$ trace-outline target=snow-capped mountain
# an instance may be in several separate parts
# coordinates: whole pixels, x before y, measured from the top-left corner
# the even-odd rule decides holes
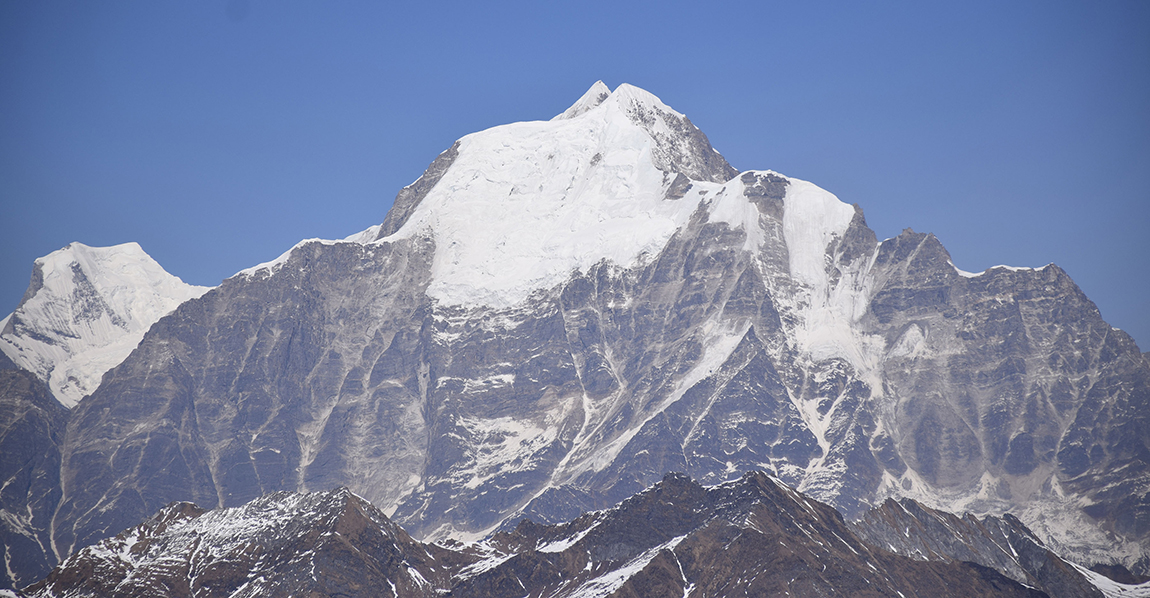
[[[48,383],[54,396],[65,406],[71,408],[84,396],[95,390],[105,372],[122,361],[139,343],[147,329],[157,320],[185,301],[203,295],[209,288],[186,284],[167,272],[134,242],[108,247],[91,247],[78,243],[72,243],[35,261],[29,288],[15,311],[0,321],[0,350],[18,366],[35,374]]]
[[[237,506],[271,492],[352,488],[421,540],[478,539],[523,519],[556,523],[614,505],[676,470],[713,486],[761,469],[855,519],[890,497],[909,497],[933,509],[989,515],[1015,514],[1048,548],[1086,564],[1121,563],[1143,574],[1150,565],[1150,365],[1129,336],[1111,326],[1059,267],[996,268],[975,274],[957,270],[937,238],[909,230],[880,243],[860,210],[810,183],[765,170],[737,172],[715,151],[701,131],[650,93],[625,84],[612,92],[599,83],[553,121],[508,124],[461,138],[398,196],[383,222],[343,241],[304,241],[273,262],[249,268],[154,323],[137,346],[70,415],[59,451],[59,503],[50,520],[50,554],[60,558],[133,525],[175,499],[208,507]]]
[[[547,526],[525,521],[514,530],[475,545],[418,543],[368,502],[344,489],[312,494],[273,493],[237,508],[207,511],[189,503],[172,503],[143,523],[74,554],[43,581],[25,590],[30,597],[135,596],[347,596],[426,597],[448,595],[463,598],[655,596],[729,597],[779,595],[801,596],[860,595],[919,597],[951,596],[1102,597],[1075,569],[1053,556],[1052,562],[1067,569],[1075,591],[1048,594],[1008,578],[991,567],[941,557],[912,559],[860,540],[833,508],[805,497],[763,473],[754,473],[712,488],[704,488],[683,476],[671,476],[611,509],[589,513],[565,524]]]

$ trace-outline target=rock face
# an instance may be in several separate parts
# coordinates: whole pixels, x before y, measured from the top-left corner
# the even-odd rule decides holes
[[[420,336],[420,285],[404,269],[419,268],[421,254],[390,246],[337,245],[334,249],[318,244],[293,253],[290,269],[298,278],[286,284],[280,279],[232,279],[197,301],[188,302],[154,326],[149,336],[164,341],[142,343],[133,356],[109,373],[102,388],[75,408],[68,423],[72,449],[65,452],[62,469],[64,493],[57,520],[69,523],[56,529],[57,544],[66,554],[124,528],[178,496],[206,506],[239,505],[268,492],[304,487],[329,488],[351,479],[378,491],[370,498],[384,504],[402,492],[425,458],[428,433],[420,410],[418,374],[403,366],[419,356],[400,349],[405,338]],[[406,379],[403,384],[381,374],[389,360]],[[132,438],[107,433],[114,428]]]
[[[1119,548],[1144,568],[1148,525],[1147,494],[1147,402],[1150,398],[1150,374],[1137,360],[1138,350],[1129,337],[1105,324],[1092,304],[1060,269],[1053,265],[1037,270],[992,269],[977,276],[946,269],[947,254],[932,236],[905,234],[880,246],[875,266],[883,267],[882,289],[875,293],[863,323],[889,340],[883,369],[884,393],[896,398],[885,420],[898,446],[898,457],[885,465],[891,477],[878,494],[906,495],[953,512],[1014,512],[1054,547],[1087,561],[1105,558],[1081,547],[1092,545],[1120,544],[1122,536],[1142,543]]]
[[[59,479],[60,463],[60,446],[63,442],[68,412],[51,396],[46,385],[33,374],[17,368],[10,362],[0,363],[0,539],[3,543],[4,570],[0,570],[0,583],[6,588],[23,586],[43,578],[58,561],[51,544],[50,523],[61,494]]]
[[[352,488],[421,539],[479,538],[525,518],[552,524],[613,505],[677,470],[711,486],[763,469],[854,519],[890,497],[907,497],[945,511],[1017,515],[1050,549],[1086,563],[1122,564],[1139,574],[1150,568],[1150,365],[1129,336],[1105,324],[1095,307],[1059,267],[958,271],[936,237],[910,231],[878,243],[859,209],[806,182],[768,171],[735,172],[686,118],[643,90],[624,85],[612,92],[599,84],[553,121],[512,124],[465,136],[398,197],[383,223],[343,241],[305,241],[274,262],[248,269],[154,323],[136,349],[71,413],[60,452],[60,501],[50,527],[54,549],[62,557],[132,525],[174,500],[234,508],[268,492]]]
[[[937,560],[974,563],[991,568],[1027,586],[1037,588],[1051,596],[1102,598],[1103,594],[1082,572],[1045,547],[1042,542],[1016,518],[1010,515],[978,518],[969,514],[962,517],[923,507],[911,499],[888,499],[883,505],[868,512],[851,526],[853,531],[872,545],[919,560]]]
[[[875,548],[856,538],[835,509],[803,496],[762,472],[707,490],[683,476],[671,476],[613,509],[583,515],[570,523],[548,526],[524,521],[512,532],[499,534],[479,545],[417,543],[372,505],[344,489],[314,494],[274,493],[237,508],[206,512],[189,502],[170,505],[140,525],[78,552],[25,593],[38,598],[61,596],[345,596],[456,597],[696,596],[700,598],[757,595],[823,596],[833,594],[865,596],[1046,596],[986,568],[970,563],[915,560]]]

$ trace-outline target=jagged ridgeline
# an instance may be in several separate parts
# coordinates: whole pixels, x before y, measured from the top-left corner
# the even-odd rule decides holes
[[[641,88],[597,85],[552,121],[508,124],[461,138],[399,195],[383,223],[342,241],[305,240],[274,261],[245,270],[208,291],[161,285],[159,273],[138,277],[156,306],[175,296],[171,314],[152,312],[142,340],[124,336],[114,316],[140,301],[102,287],[99,260],[75,256],[70,286],[48,282],[47,268],[0,331],[0,346],[14,378],[3,397],[3,524],[8,584],[31,584],[67,555],[137,524],[174,500],[234,508],[271,492],[351,488],[421,541],[479,539],[528,517],[539,524],[556,524],[618,503],[676,471],[713,486],[761,469],[854,520],[889,498],[913,498],[926,507],[954,513],[1012,514],[1049,548],[1076,562],[1120,564],[1140,574],[1150,569],[1150,364],[1129,336],[1104,323],[1095,307],[1058,266],[962,272],[933,235],[910,232],[879,242],[860,209],[805,181],[769,171],[736,171],[690,121]],[[117,342],[134,349],[112,363],[78,355]],[[70,405],[66,390],[99,380],[69,412],[46,398]],[[79,287],[88,307],[73,310]]]
[[[611,509],[588,513],[568,523],[548,526],[526,521],[479,544],[418,543],[371,504],[343,488],[321,494],[272,493],[240,507],[207,512],[191,503],[173,503],[140,525],[79,552],[25,592],[32,598],[75,596],[229,596],[458,597],[552,596],[559,598],[622,596],[692,596],[697,598],[785,595],[797,597],[839,595],[861,596],[1103,597],[1084,574],[1025,537],[1025,527],[989,519],[983,522],[1017,531],[1012,539],[1024,556],[1003,557],[998,549],[963,560],[943,551],[911,559],[861,539],[833,508],[803,496],[763,473],[751,473],[737,480],[705,489],[682,475],[671,476]],[[905,536],[907,544],[932,540],[916,532]],[[992,560],[1010,576],[980,562]],[[954,543],[959,545],[982,536],[968,536]]]

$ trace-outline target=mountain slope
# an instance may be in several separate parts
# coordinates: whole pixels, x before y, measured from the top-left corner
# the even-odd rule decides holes
[[[51,528],[61,556],[132,525],[173,500],[234,507],[271,491],[324,490],[347,484],[421,539],[482,537],[526,517],[551,524],[615,504],[677,470],[714,485],[762,468],[854,519],[889,497],[908,496],[936,509],[994,515],[1012,511],[1051,548],[1087,563],[1114,562],[1145,571],[1149,524],[1150,365],[1127,335],[1106,325],[1093,305],[1057,266],[961,273],[934,236],[909,231],[880,243],[855,207],[810,183],[768,171],[734,172],[688,120],[648,93],[628,85],[611,92],[599,84],[553,121],[511,124],[466,136],[438,157],[419,180],[401,191],[383,223],[342,241],[305,241],[272,262],[245,271],[157,322],[134,350],[72,414],[61,451],[62,498]]]
[[[0,572],[0,587],[8,588],[26,585],[45,576],[58,561],[51,544],[50,523],[61,495],[59,478],[60,464],[60,447],[64,439],[68,411],[51,396],[46,385],[33,374],[8,363],[0,363],[0,539],[3,543],[4,570]]]
[[[1001,518],[988,516],[980,519],[968,514],[962,517],[926,508],[910,499],[888,500],[883,505],[869,511],[858,521],[851,524],[852,530],[869,543],[918,560],[939,560],[976,563],[996,570],[1022,584],[1040,589],[1052,596],[1102,597],[1102,592],[1073,565],[1065,561],[1049,550],[1016,518],[1008,514]]]
[[[432,588],[446,586],[448,572],[443,569],[454,562],[449,552],[417,543],[376,509],[344,488],[326,493],[308,494],[273,493],[234,509],[224,509],[207,512],[191,503],[172,503],[141,524],[74,555],[40,583],[25,590],[31,596],[117,596],[121,597],[184,596],[432,596]],[[442,563],[429,550],[446,557]]]
[[[482,572],[472,577],[466,576],[454,589],[460,596],[481,588],[484,595],[501,596],[527,595],[515,587],[525,580],[545,587],[530,587],[530,595],[579,596],[691,596],[708,597],[784,595],[799,596],[851,595],[856,596],[1040,596],[1044,594],[1009,580],[991,569],[967,563],[916,561],[878,549],[859,540],[833,508],[810,499],[763,473],[748,473],[740,479],[707,489],[680,475],[673,475],[611,509],[588,514],[563,525],[543,526],[524,521],[514,532],[494,535],[489,544],[513,556],[488,557],[497,564],[489,569],[482,561],[468,570]]]

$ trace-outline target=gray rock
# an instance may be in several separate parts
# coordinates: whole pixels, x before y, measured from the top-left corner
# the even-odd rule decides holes
[[[380,239],[393,234],[400,229],[423,199],[438,182],[454,161],[458,153],[459,141],[440,154],[414,183],[400,190],[382,224],[376,238]]]
[[[57,562],[49,533],[51,519],[61,494],[59,481],[60,449],[69,412],[52,397],[45,383],[29,371],[13,368],[0,368],[0,514],[0,539],[3,543],[3,560],[6,566],[0,573],[0,589],[10,589],[26,585],[45,576]]]
[[[407,352],[412,339],[426,333],[426,309],[418,281],[425,278],[427,248],[411,252],[412,244],[301,246],[277,274],[234,278],[158,322],[130,358],[107,374],[100,390],[78,405],[70,421],[62,469],[64,496],[58,512],[54,539],[65,554],[128,526],[172,500],[192,501],[207,507],[238,505],[271,491],[337,485],[335,480],[354,479],[378,502],[391,502],[419,477],[427,451],[420,373],[421,356]]]
[[[1001,517],[978,517],[968,514],[960,516],[926,508],[909,499],[897,501],[889,500],[851,524],[852,531],[870,544],[917,560],[932,561],[973,562],[993,569],[1022,584],[1039,589],[1053,598],[1087,597],[1102,598],[1103,593],[1088,581],[1083,574],[1050,550],[1018,519],[1008,514]]]

